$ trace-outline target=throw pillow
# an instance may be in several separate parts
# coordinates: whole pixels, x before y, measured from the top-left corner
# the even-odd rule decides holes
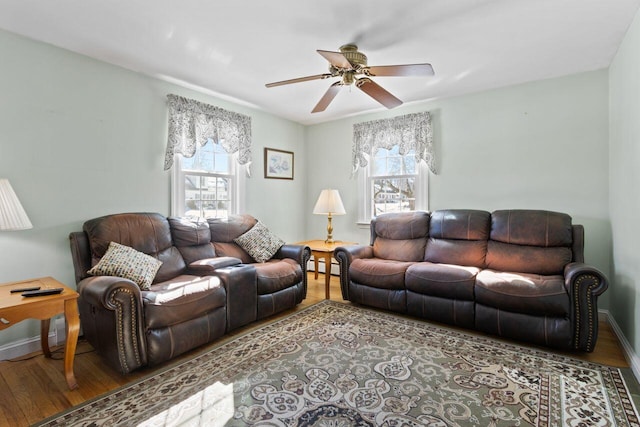
[[[259,262],[264,262],[272,258],[275,253],[285,244],[285,241],[276,236],[269,231],[259,220],[251,229],[233,240],[254,259]]]
[[[158,270],[163,263],[159,260],[132,248],[115,242],[110,242],[109,246],[105,254],[95,266],[86,272],[91,275],[114,276],[125,278],[136,282],[142,290],[148,290],[155,277]]]

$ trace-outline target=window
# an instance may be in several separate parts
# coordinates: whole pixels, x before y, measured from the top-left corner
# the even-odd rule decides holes
[[[352,158],[353,172],[358,171],[358,223],[368,226],[372,217],[387,212],[399,212],[417,210],[428,210],[428,180],[429,172],[435,173],[435,157],[430,112],[421,112],[388,118],[353,124],[353,141]]]
[[[230,214],[239,212],[241,177],[240,169],[234,155],[227,153],[220,144],[214,143],[212,139],[208,139],[206,145],[196,148],[195,156],[188,158],[177,154],[174,160],[173,188],[172,197],[172,215],[182,216],[226,218]]]
[[[383,213],[419,210],[427,210],[428,167],[421,162],[417,162],[414,149],[403,155],[399,154],[399,145],[394,145],[391,149],[381,148],[375,149],[372,157],[369,161],[367,166],[360,169],[359,181],[360,189],[359,193],[360,203],[360,209],[359,222],[368,224],[373,217]]]

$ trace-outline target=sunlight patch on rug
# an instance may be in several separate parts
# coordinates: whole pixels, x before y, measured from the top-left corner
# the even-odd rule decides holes
[[[214,348],[187,361],[51,419],[43,424],[49,426],[100,425],[183,426],[191,425],[226,426],[474,426],[638,426],[638,416],[619,370],[489,338],[464,333],[416,320],[351,305],[325,301]]]

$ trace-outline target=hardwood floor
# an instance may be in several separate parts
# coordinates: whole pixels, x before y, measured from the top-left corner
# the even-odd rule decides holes
[[[24,356],[21,360],[0,362],[0,426],[27,426],[76,405],[153,373],[155,369],[143,369],[126,376],[120,374],[103,365],[99,357],[87,342],[80,340],[73,369],[80,388],[69,391],[63,373],[63,348],[55,349],[54,359],[47,359],[40,353]],[[591,353],[568,353],[573,357],[616,367],[627,368],[628,364],[615,334],[606,322],[602,321],[599,324],[599,336],[595,351]],[[223,341],[229,340],[236,336],[254,329],[270,321],[284,317],[296,311],[303,309],[324,299],[324,278],[321,273],[318,280],[313,280],[313,273],[309,273],[308,297],[295,309],[288,311],[266,321],[258,322],[226,336]],[[331,299],[346,303],[342,299],[337,276],[331,277]],[[188,358],[192,353],[188,353],[180,358]],[[192,352],[201,352],[203,347]],[[218,345],[220,341],[211,345]]]

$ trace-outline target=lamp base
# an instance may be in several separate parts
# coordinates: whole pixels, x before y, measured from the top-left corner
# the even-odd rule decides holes
[[[325,243],[329,244],[334,243],[333,234],[332,236],[333,231],[332,222],[332,216],[330,212],[328,215],[327,235],[327,240],[326,238]]]

